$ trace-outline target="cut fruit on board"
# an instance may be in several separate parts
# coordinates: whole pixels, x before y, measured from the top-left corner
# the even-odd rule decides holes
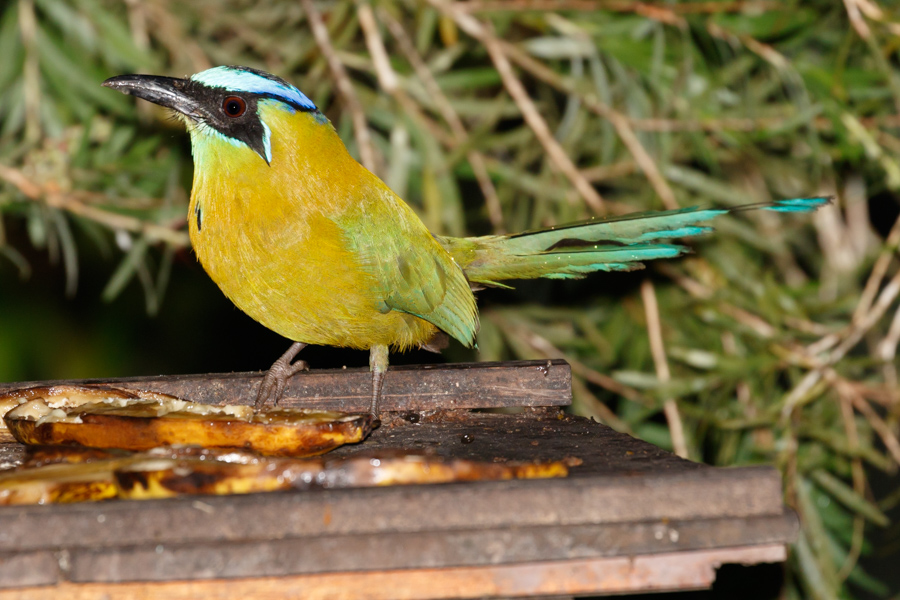
[[[567,476],[569,467],[579,464],[577,459],[548,462],[509,462],[503,464],[444,458],[427,454],[396,451],[382,451],[364,456],[299,458],[268,457],[245,451],[188,447],[159,448],[140,453],[113,451],[103,452],[86,448],[36,447],[27,462],[20,468],[0,473],[0,504],[66,503],[116,498],[137,500],[202,494],[221,495],[288,490],[329,489],[519,479],[537,479]]]
[[[6,393],[0,399],[0,403],[15,404],[4,416],[6,427],[18,442],[28,445],[73,445],[93,448],[141,451],[162,446],[195,445],[207,448],[239,448],[267,455],[288,456],[312,456],[323,453],[345,444],[361,442],[377,423],[371,414],[352,414],[314,410],[276,408],[255,412],[248,406],[216,406],[194,403],[164,394],[95,386],[54,386],[29,388]]]

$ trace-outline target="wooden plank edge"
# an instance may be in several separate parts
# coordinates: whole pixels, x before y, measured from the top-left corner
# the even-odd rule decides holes
[[[799,526],[795,514],[791,510],[783,515],[748,519],[725,519],[540,527],[516,527],[505,530],[485,529],[431,533],[389,533],[262,540],[212,544],[207,543],[105,548],[70,548],[66,580],[84,583],[146,581],[288,576],[314,573],[464,567],[651,555],[722,548],[785,544],[796,540]]]
[[[454,598],[515,597],[599,593],[603,594],[708,589],[715,580],[717,568],[724,564],[753,564],[782,562],[787,558],[785,545],[769,545],[639,556],[520,564],[497,566],[334,573],[297,576],[155,583],[99,584],[73,584],[0,590],[0,600],[155,600],[224,600],[252,598],[275,600],[301,597],[307,600],[435,600]]]
[[[564,360],[550,360],[403,366],[391,367],[385,379],[381,408],[387,411],[401,411],[513,407],[568,406],[571,402],[571,369]],[[200,403],[253,404],[263,372],[169,375],[99,379],[61,380],[0,383],[0,392],[18,388],[54,385],[103,385],[168,393]],[[366,369],[312,369],[290,378],[280,405],[357,412],[367,412],[371,401],[371,373]]]
[[[57,553],[45,550],[34,552],[22,552],[10,553],[0,556],[0,588],[27,586],[49,585],[57,583],[62,575]]]
[[[626,474],[610,477],[504,481],[326,490],[310,493],[304,491],[226,496],[187,497],[178,499],[65,504],[50,506],[29,505],[0,507],[0,551],[18,551],[72,547],[212,542],[348,534],[427,531],[641,521],[661,519],[678,520],[779,515],[783,512],[779,475],[770,467],[745,467],[729,469],[640,476]],[[415,504],[409,504],[410,494],[415,494]]]

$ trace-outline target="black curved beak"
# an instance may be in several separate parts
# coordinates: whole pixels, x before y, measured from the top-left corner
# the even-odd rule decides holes
[[[188,86],[188,80],[168,77],[148,75],[121,75],[106,80],[102,85],[121,92],[125,94],[134,96],[174,110],[195,120],[202,118],[203,113],[198,103],[186,93]]]

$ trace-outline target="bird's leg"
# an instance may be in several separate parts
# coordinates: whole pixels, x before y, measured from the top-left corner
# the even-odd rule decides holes
[[[293,375],[302,370],[309,370],[306,362],[301,360],[291,363],[300,351],[308,345],[305,343],[295,342],[290,347],[269,369],[260,384],[255,404],[257,410],[263,407],[271,397],[273,406],[277,404],[284,391],[288,379]]]
[[[372,373],[372,381],[373,385],[371,411],[376,417],[379,416],[379,404],[381,397],[385,374],[388,368],[389,360],[388,345],[375,345],[370,348],[370,369]]]

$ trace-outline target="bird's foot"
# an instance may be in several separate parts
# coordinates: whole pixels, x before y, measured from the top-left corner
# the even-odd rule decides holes
[[[376,418],[380,417],[380,411],[379,407],[384,380],[384,376],[388,368],[388,346],[384,345],[373,345],[370,350],[370,369],[372,373],[372,391],[371,412]]]
[[[288,379],[296,373],[309,369],[308,364],[302,360],[292,362],[296,355],[308,344],[296,342],[273,364],[265,375],[260,384],[254,406],[255,411],[262,408],[271,400],[273,406],[277,405],[285,389]]]
[[[370,412],[377,418],[380,418],[380,411],[379,406],[384,380],[384,372],[374,371],[372,380],[373,390]]]

